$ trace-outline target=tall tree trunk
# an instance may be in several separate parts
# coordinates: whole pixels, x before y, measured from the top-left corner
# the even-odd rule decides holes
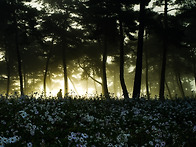
[[[22,65],[20,52],[19,48],[18,35],[18,25],[17,21],[16,12],[18,10],[15,10],[14,17],[15,32],[15,45],[17,58],[18,68],[18,72],[20,84],[20,90],[21,96],[24,95],[23,87],[23,83],[22,70]],[[17,1],[16,2],[17,4]]]
[[[49,55],[47,57],[46,66],[45,67],[44,74],[43,87],[44,96],[46,96],[46,83],[48,70],[49,63],[50,57],[50,52]]]
[[[140,6],[139,23],[140,23],[139,26],[138,39],[137,52],[136,69],[134,82],[133,93],[133,98],[136,98],[140,96],[141,84],[142,67],[142,63],[143,47],[143,43],[144,27],[144,23],[145,7],[145,2],[146,1],[142,0],[140,2]]]
[[[48,76],[48,78],[46,83],[47,83],[48,90],[49,89],[51,89],[51,72],[49,70],[47,74]]]
[[[114,75],[113,84],[114,96],[117,96],[117,91],[118,91],[116,86],[117,84],[116,80],[117,81],[116,71],[113,72]]]
[[[145,70],[146,74],[145,72],[146,76],[146,94],[148,101],[150,98],[149,88],[148,79],[148,62],[147,57],[148,59],[147,55],[147,51],[146,53],[145,61],[146,63],[146,72]]]
[[[17,27],[16,30],[15,38],[16,52],[17,56],[18,70],[20,85],[20,90],[21,96],[24,95],[23,84],[22,68],[22,64],[21,59],[19,48],[18,38]]]
[[[146,77],[146,94],[148,101],[150,98],[149,88],[148,77],[148,68],[149,70],[148,66],[149,68],[148,61],[148,50],[146,46],[145,49],[145,61],[146,69],[145,73]],[[146,34],[146,37],[145,37],[147,41],[147,32]]]
[[[124,98],[127,99],[129,98],[128,92],[126,86],[124,78],[124,36],[123,32],[122,21],[120,20],[119,19],[120,23],[120,81],[123,93]]]
[[[185,94],[182,83],[181,78],[181,76],[179,72],[176,72],[176,77],[179,88],[179,89],[181,93],[182,98],[185,98]]]
[[[5,49],[6,49],[5,56],[6,65],[7,75],[7,82],[6,93],[6,97],[7,99],[9,94],[10,88],[10,80],[11,76],[10,67],[10,62],[11,64],[10,57],[11,59],[10,54],[9,47],[7,42],[6,37],[4,37]]]
[[[177,94],[176,90],[177,92],[177,88],[175,88],[179,85],[176,86],[176,83],[177,79],[175,79],[176,77],[177,76],[173,75],[172,85],[173,89],[173,95],[176,95]]]
[[[63,62],[62,60],[63,64],[64,78],[64,97],[68,96],[68,80],[67,69],[67,65],[66,58],[65,49],[63,45],[62,50],[62,58]]]
[[[168,44],[167,46],[168,41],[167,30],[168,26],[167,22],[168,23],[167,17],[168,5],[168,0],[165,0],[164,9],[164,31],[163,46],[163,54],[162,61],[161,72],[160,87],[159,96],[160,100],[164,100],[164,96],[165,84],[165,79],[166,63],[166,59]]]
[[[165,82],[166,87],[168,91],[169,97],[171,100],[172,98],[171,91],[170,90],[167,82]]]
[[[51,56],[51,54],[53,47],[54,38],[52,38],[50,50],[48,50],[46,64],[44,72],[44,76],[43,87],[44,96],[46,96],[46,82],[47,84],[46,80],[47,82],[48,69]]]
[[[151,94],[152,85],[151,82],[148,82],[149,86],[148,85],[149,89],[149,98]]]
[[[23,63],[23,73],[24,77],[23,75],[24,81],[24,93],[28,94],[28,74],[26,72],[26,67]]]
[[[104,48],[103,55],[103,59],[102,63],[103,61],[102,66],[102,90],[103,96],[105,96],[108,100],[109,96],[107,84],[107,80],[106,69],[107,53],[107,34],[105,34],[104,39]]]
[[[6,93],[6,97],[7,99],[9,94],[10,88],[10,76],[11,78],[10,73],[10,61],[8,56],[10,55],[6,55],[5,60],[6,60],[7,70],[7,86]],[[6,52],[6,54],[7,54],[7,53]]]
[[[24,91],[27,95],[28,92],[27,91],[27,81],[28,83],[27,75],[25,71],[25,68],[23,73],[24,77],[23,75],[24,79]]]

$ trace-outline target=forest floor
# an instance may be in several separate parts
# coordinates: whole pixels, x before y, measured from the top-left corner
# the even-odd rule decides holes
[[[158,100],[132,99],[126,101],[124,100],[116,100],[86,99],[77,99],[67,98],[63,99],[51,98],[46,99],[40,98],[35,98],[26,96],[22,97],[11,96],[7,99],[1,95],[0,100],[0,147],[7,146],[25,146],[29,147],[34,146],[49,147],[73,147],[77,146],[84,147],[95,147],[103,146],[114,147],[157,146],[155,147],[174,146],[178,147],[183,146],[194,146],[196,143],[196,99],[181,99],[160,101]]]

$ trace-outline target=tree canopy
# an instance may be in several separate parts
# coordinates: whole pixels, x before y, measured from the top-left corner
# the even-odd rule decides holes
[[[34,92],[42,92],[56,96],[57,92],[62,89],[64,97],[70,94],[85,95],[97,95],[101,94],[107,98],[114,96],[127,97],[154,97],[158,96],[160,99],[191,96],[195,96],[196,70],[196,52],[195,35],[196,31],[195,26],[196,6],[194,1],[188,0],[158,0],[154,1],[134,0],[130,1],[126,0],[34,0],[1,0],[0,3],[0,72],[0,93],[7,94],[18,92],[22,95]],[[34,4],[43,5],[38,9]],[[140,5],[140,9],[136,8]]]

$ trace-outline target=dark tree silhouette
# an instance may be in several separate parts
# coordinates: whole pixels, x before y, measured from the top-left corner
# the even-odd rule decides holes
[[[43,87],[44,96],[46,96],[46,84],[48,72],[49,64],[50,64],[50,60],[52,56],[52,52],[54,39],[52,39],[51,43],[48,44],[50,45],[48,45],[50,49],[47,51],[46,56],[46,62],[44,72]]]
[[[165,0],[164,3],[164,31],[163,46],[163,54],[162,61],[161,72],[160,87],[159,96],[160,100],[164,100],[164,96],[165,84],[165,80],[166,64],[166,59],[168,44],[167,46],[168,40],[167,33],[168,27],[167,16],[168,18],[167,14],[168,16],[167,12],[168,14],[168,0]]]
[[[109,47],[109,46],[114,39],[117,34],[116,33],[117,28],[116,27],[116,20],[114,17],[112,12],[113,8],[113,3],[110,1],[104,2],[106,1],[97,1],[89,0],[91,1],[87,1],[83,7],[81,7],[81,12],[83,16],[84,22],[83,26],[89,29],[88,31],[91,35],[91,39],[94,39],[100,44],[102,57],[101,77],[102,81],[102,95],[106,97],[107,98],[109,98],[108,86],[107,83],[106,64],[108,53],[110,52]],[[88,6],[88,8],[85,7]]]
[[[149,3],[144,0],[140,0],[140,4],[139,21],[139,26],[138,39],[137,52],[136,69],[134,82],[133,93],[133,98],[136,98],[140,96],[141,84],[142,67],[142,63],[143,49],[143,42],[144,28],[145,10],[145,5]]]
[[[122,22],[120,19],[119,24],[120,22],[120,79],[121,85],[123,92],[124,98],[127,98],[125,99],[129,98],[128,92],[125,84],[124,75],[124,36]]]
[[[78,84],[80,80],[86,80],[90,79],[95,82],[84,84],[95,87],[96,91],[102,90],[103,95],[109,98],[109,91],[113,89],[115,94],[122,91],[125,98],[129,98],[128,90],[132,90],[132,82],[134,79],[133,94],[133,98],[138,97],[146,91],[146,96],[158,94],[162,101],[167,94],[171,98],[177,93],[181,98],[191,94],[187,89],[192,89],[190,81],[196,80],[196,67],[195,34],[195,2],[188,0],[157,0],[154,4],[154,6],[166,7],[163,12],[145,8],[149,1],[141,0],[134,0],[130,1],[120,0],[88,0],[84,1],[80,0],[60,0],[56,1],[50,0],[37,0],[43,2],[44,8],[37,16],[37,10],[34,10],[24,2],[31,0],[22,0],[14,1],[0,0],[0,16],[1,20],[0,25],[0,54],[1,58],[0,67],[0,84],[1,88],[0,91],[8,94],[15,91],[20,91],[21,95],[37,90],[43,85],[46,94],[46,85],[49,89],[56,85],[61,86],[60,82],[57,84],[49,81],[64,79],[65,94],[68,94],[68,76],[73,86]],[[148,32],[148,36],[145,40],[144,49],[143,53],[143,47],[144,29]],[[140,11],[135,11],[134,6],[140,3]],[[176,14],[172,16],[171,11],[176,10]],[[39,34],[35,34],[35,30],[39,30]],[[77,86],[72,87],[77,91]],[[111,60],[107,63],[107,57]],[[142,61],[146,65],[142,67]],[[141,58],[144,53],[145,58]],[[135,33],[138,29],[138,35]],[[172,6],[171,10],[168,6]],[[161,58],[161,66],[159,65]],[[98,87],[95,83],[99,83]]]
[[[64,96],[67,96],[68,92],[68,81],[67,66],[67,62],[65,49],[66,48],[62,47],[62,62],[64,74]],[[65,44],[64,46],[66,46]]]
[[[1,11],[5,11],[1,13],[1,18],[3,18],[1,24],[4,24],[8,26],[4,26],[5,31],[6,35],[4,35],[5,38],[7,43],[6,44],[8,44],[9,41],[9,48],[8,45],[6,45],[6,51],[6,59],[8,63],[10,59],[8,52],[11,52],[7,50],[12,46],[10,45],[11,43],[13,48],[13,45],[15,49],[13,54],[15,54],[17,59],[16,61],[17,63],[17,67],[19,80],[20,86],[20,94],[24,96],[24,91],[23,89],[24,87],[22,71],[22,60],[21,53],[23,49],[29,45],[29,40],[28,40],[32,34],[31,32],[35,31],[34,26],[36,25],[36,21],[35,17],[37,16],[37,10],[29,7],[24,4],[25,0],[21,0],[8,2],[9,1],[2,0],[1,2],[3,9],[1,9]],[[10,79],[10,74],[8,70],[8,82]],[[7,86],[7,93],[9,92],[9,88]],[[7,66],[11,66],[9,65],[7,64]]]
[[[13,15],[14,17],[15,34],[15,46],[17,58],[18,67],[18,71],[20,84],[20,89],[21,95],[24,95],[23,87],[23,83],[22,68],[21,56],[19,48],[18,32],[17,14],[15,13],[18,13],[17,4],[18,4],[16,0],[16,3],[13,3],[16,5],[15,10]]]
[[[195,39],[196,39],[195,35],[191,35],[196,33],[196,27],[195,29],[196,21],[195,19],[196,15],[196,9],[195,2],[193,1],[188,1],[180,0],[175,2],[181,6],[179,14],[176,16],[179,22],[179,23],[184,24],[188,24],[190,25],[185,25],[184,32],[184,40],[186,43],[186,51],[187,49],[189,50],[189,54],[187,55],[187,59],[189,59],[192,64],[193,74],[195,82],[195,89],[196,87],[196,52],[195,48],[196,46]]]
[[[146,67],[144,68],[146,68],[145,72],[145,76],[146,80],[145,79],[146,84],[145,82],[146,88],[146,94],[148,101],[150,99],[149,86],[149,79],[148,75],[149,77],[148,72],[149,68],[148,57],[148,49],[145,45],[145,51],[144,49],[145,53],[145,63]],[[147,41],[148,37],[147,39],[148,34],[147,33],[147,29],[146,31],[145,38]]]

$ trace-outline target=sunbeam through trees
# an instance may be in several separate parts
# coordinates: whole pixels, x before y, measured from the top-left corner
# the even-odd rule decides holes
[[[196,39],[196,2],[192,0],[0,0],[0,147],[9,146],[39,146],[43,147],[50,146],[83,146],[98,147],[103,146],[113,147],[152,146],[194,146],[196,138]]]

